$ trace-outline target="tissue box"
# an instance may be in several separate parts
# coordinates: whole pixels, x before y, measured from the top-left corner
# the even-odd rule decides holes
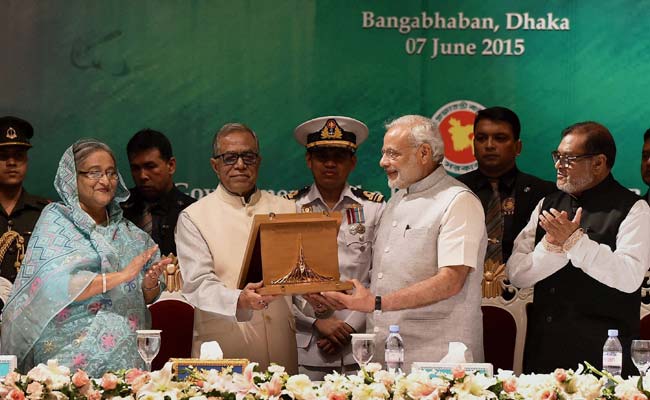
[[[243,373],[244,370],[250,361],[246,359],[224,359],[212,360],[193,358],[171,358],[173,374],[177,376],[179,380],[186,379],[189,375],[189,369],[190,367],[201,370],[221,370],[225,368],[231,367],[233,372]]]
[[[0,358],[0,379],[5,377],[11,372],[15,370],[17,366],[17,357],[13,355],[2,355]]]
[[[493,376],[493,365],[489,363],[454,363],[432,362],[413,362],[411,368],[412,372],[421,371],[429,372],[431,377],[435,377],[444,374],[452,375],[452,369],[461,365],[465,370],[469,374],[477,372],[489,377]]]

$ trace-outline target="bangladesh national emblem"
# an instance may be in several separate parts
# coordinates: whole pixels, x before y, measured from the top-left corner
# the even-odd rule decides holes
[[[471,171],[477,168],[477,163],[474,156],[473,145],[474,134],[473,129],[474,120],[477,112],[485,108],[483,105],[469,100],[457,100],[446,104],[437,110],[432,118],[433,122],[437,125],[444,143],[445,151],[443,163],[444,168],[449,172],[455,174],[463,174]]]

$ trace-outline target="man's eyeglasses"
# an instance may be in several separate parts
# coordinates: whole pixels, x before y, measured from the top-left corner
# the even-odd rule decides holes
[[[398,159],[403,154],[393,149],[382,149],[381,151],[382,157],[385,157],[392,161],[394,161]]]
[[[573,155],[575,156],[563,154],[557,151],[553,151],[551,154],[554,164],[559,162],[560,166],[565,167],[563,168],[568,168],[574,164],[577,160],[593,157],[599,155],[594,153],[579,155]]]
[[[250,151],[240,152],[242,153],[232,152],[227,152],[220,154],[214,156],[213,158],[216,159],[221,158],[225,165],[235,165],[240,157],[245,165],[253,165],[257,163],[258,159],[258,154],[254,152]]]
[[[78,174],[83,175],[84,175],[89,179],[98,181],[99,180],[105,175],[106,176],[108,180],[114,181],[118,180],[118,175],[117,171],[111,171],[111,170],[103,172],[101,171],[93,170],[91,171],[78,171]]]

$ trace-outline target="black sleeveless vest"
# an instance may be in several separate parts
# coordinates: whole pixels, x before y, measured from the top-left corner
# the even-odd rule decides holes
[[[625,293],[599,282],[569,262],[565,267],[535,284],[533,303],[528,311],[529,316],[524,365],[525,372],[552,372],[554,368],[576,368],[579,362],[587,361],[598,368],[602,367],[602,347],[606,338],[608,329],[618,329],[623,349],[623,373],[633,373],[634,369],[629,355],[631,340],[639,337],[640,321],[640,288],[633,293]],[[581,227],[591,240],[607,245],[614,251],[616,247],[616,238],[620,225],[640,197],[619,184],[610,174],[606,179],[577,198],[563,192],[556,192],[547,196],[543,201],[542,210],[556,209],[567,212],[571,220],[578,208],[582,207]],[[545,231],[538,225],[535,241],[536,245],[543,238]]]

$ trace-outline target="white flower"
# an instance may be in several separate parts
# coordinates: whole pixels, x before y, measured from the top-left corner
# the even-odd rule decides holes
[[[316,398],[316,393],[313,388],[313,384],[310,380],[308,376],[303,374],[302,374],[292,376],[287,380],[286,385],[286,391],[294,395],[292,396],[298,400],[310,400]]]
[[[458,383],[451,387],[451,392],[457,395],[457,399],[469,399],[467,400],[478,398],[485,399],[496,398],[497,396],[492,392],[486,389],[497,383],[497,378],[488,378],[481,374],[477,374],[475,375],[466,375],[462,383]]]
[[[646,397],[637,389],[636,384],[639,378],[631,378],[622,382],[615,387],[614,393],[618,399],[625,400],[635,400],[646,399]]]
[[[517,392],[525,398],[529,399],[538,398],[543,393],[547,391],[554,391],[556,380],[553,374],[533,374],[529,375],[521,375],[517,381]]]
[[[567,396],[568,399],[576,399],[593,400],[600,397],[602,389],[607,382],[606,378],[599,379],[589,373],[588,375],[576,375],[572,378],[575,391],[572,395]]]
[[[396,378],[396,374],[393,372],[382,370],[376,372],[373,376],[374,381],[382,383],[386,388],[390,388],[394,385]]]
[[[151,380],[140,388],[136,395],[138,400],[163,400],[166,396],[171,400],[176,400],[177,394],[180,390],[180,384],[172,381],[173,376],[172,371],[172,363],[166,363],[163,369],[150,373]]]
[[[382,369],[382,365],[379,363],[373,362],[375,363],[368,363],[364,368],[367,372],[372,373],[379,371]]]
[[[285,368],[282,366],[275,364],[270,364],[267,371],[273,374],[277,373],[281,373],[280,374],[285,372]]]
[[[214,369],[210,369],[203,373],[201,377],[203,381],[203,385],[201,389],[203,392],[218,391],[222,392],[227,391],[232,380],[231,376],[222,374],[219,370]]]
[[[59,366],[57,360],[48,360],[47,365],[41,363],[28,372],[27,377],[33,380],[42,383],[50,389],[50,390],[55,391],[59,390],[70,383],[70,370],[64,366]]]
[[[385,386],[381,383],[373,383],[369,385],[359,385],[355,386],[352,390],[352,400],[374,400],[378,399],[382,400],[388,398],[389,394]]]
[[[433,398],[437,398],[439,394],[446,391],[448,383],[438,377],[430,378],[428,372],[418,371],[410,374],[406,377],[397,381],[394,391],[397,398],[402,398],[406,396],[412,399]]]

